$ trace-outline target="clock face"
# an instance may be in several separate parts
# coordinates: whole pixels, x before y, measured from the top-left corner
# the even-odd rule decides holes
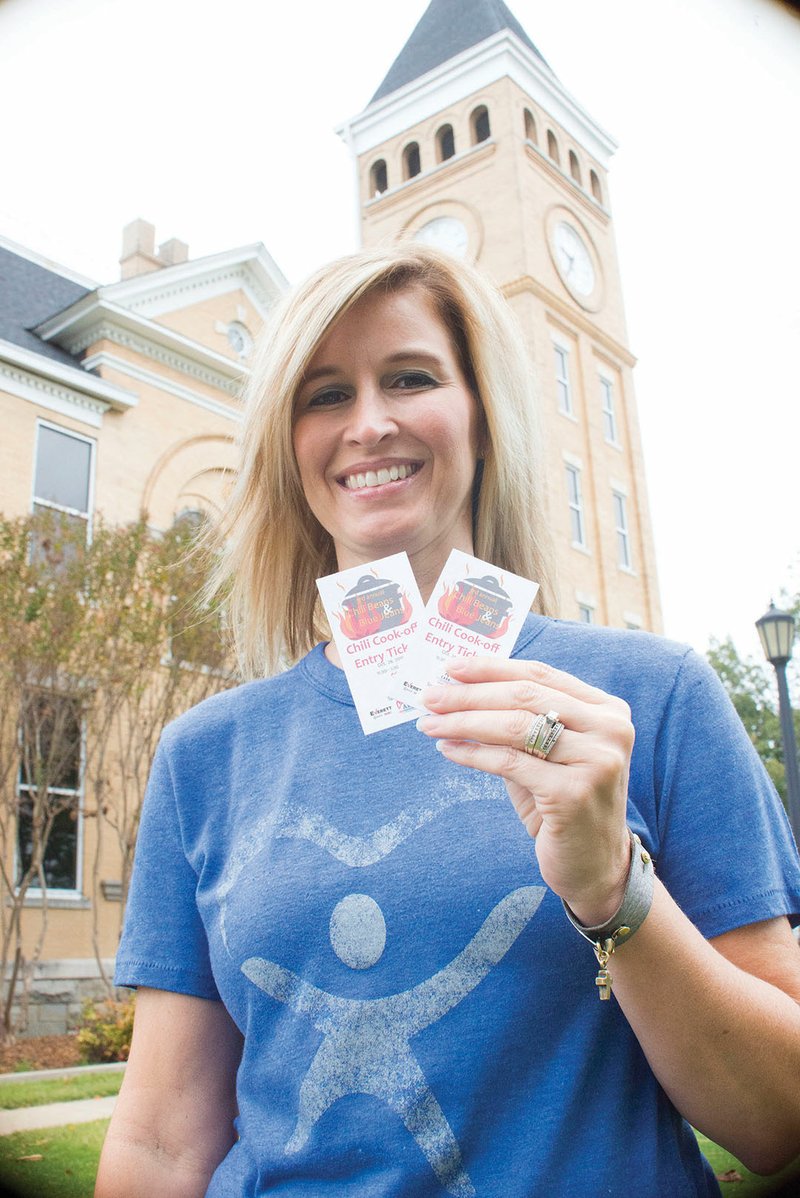
[[[429,244],[446,251],[460,258],[464,257],[468,248],[468,234],[465,225],[456,217],[444,216],[433,219],[422,226],[415,234],[415,239],[425,244]]]
[[[589,297],[595,289],[596,275],[589,249],[578,231],[570,224],[563,220],[556,224],[553,233],[553,245],[556,263],[564,281],[571,290],[583,297]]]

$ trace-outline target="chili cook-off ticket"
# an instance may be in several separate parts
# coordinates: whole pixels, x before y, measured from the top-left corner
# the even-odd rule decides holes
[[[318,579],[317,584],[364,733],[370,734],[416,718],[419,713],[391,693],[391,684],[419,630],[424,607],[408,556],[403,552]]]
[[[539,588],[537,584],[454,548],[430,596],[412,646],[402,660],[400,669],[392,682],[391,693],[398,699],[420,708],[419,695],[426,686],[453,681],[443,668],[447,659],[480,655],[509,658],[523,622]]]

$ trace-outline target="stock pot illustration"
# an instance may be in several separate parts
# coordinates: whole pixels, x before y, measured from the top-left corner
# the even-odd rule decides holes
[[[513,602],[493,574],[473,579],[464,579],[447,588],[438,603],[439,614],[446,619],[471,630],[479,632],[490,640],[502,635],[508,626]]]
[[[405,623],[411,615],[411,606],[399,584],[388,579],[377,578],[372,575],[363,575],[347,593],[342,603],[343,612],[338,616],[342,632],[349,638],[353,640],[372,635],[379,631],[396,627]]]

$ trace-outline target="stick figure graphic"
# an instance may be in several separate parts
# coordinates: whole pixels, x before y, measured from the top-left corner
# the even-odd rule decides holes
[[[249,980],[277,1001],[285,1003],[295,1014],[308,1018],[324,1037],[300,1086],[297,1124],[284,1150],[289,1155],[301,1150],[317,1121],[339,1098],[358,1093],[379,1098],[397,1113],[425,1155],[444,1190],[457,1198],[473,1198],[476,1192],[464,1168],[459,1145],[411,1049],[410,1038],[438,1020],[465,998],[506,954],[535,913],[546,891],[542,886],[519,887],[497,903],[464,949],[437,973],[408,990],[381,998],[362,1000],[339,997],[319,989],[278,964],[253,956],[240,967]],[[331,920],[331,943],[345,964],[358,969],[372,966],[384,951],[385,925],[379,905],[366,895],[350,895],[338,905]]]

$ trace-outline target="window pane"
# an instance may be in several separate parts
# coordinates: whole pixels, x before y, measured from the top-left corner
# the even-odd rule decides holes
[[[40,425],[39,432],[35,482],[35,498],[84,512],[88,511],[91,452],[90,443],[48,427]]]
[[[76,800],[70,800],[70,806],[56,814],[45,848],[43,864],[47,888],[74,890],[77,886],[78,809]],[[20,802],[18,821],[18,881],[30,865],[33,850],[31,803],[23,797]],[[32,886],[39,886],[39,880],[34,878]]]
[[[81,712],[79,702],[63,696],[27,692],[23,699],[20,718],[21,748],[20,782],[27,786],[40,786],[78,791],[80,783],[81,741]]]

